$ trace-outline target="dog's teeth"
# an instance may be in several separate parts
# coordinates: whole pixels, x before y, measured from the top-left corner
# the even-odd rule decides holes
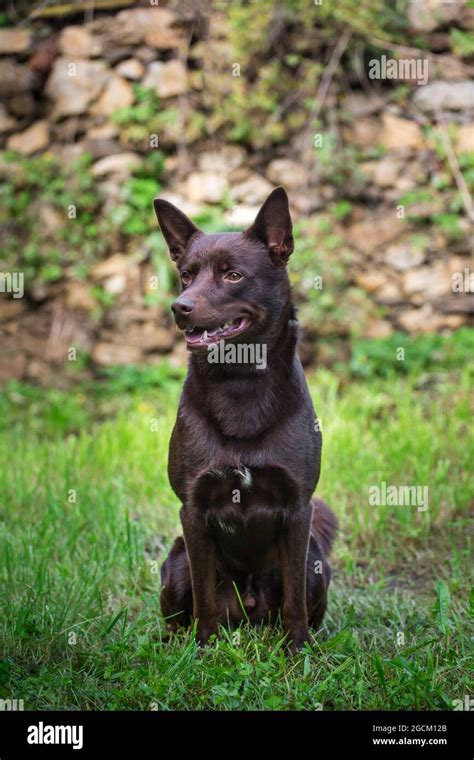
[[[208,339],[208,335],[207,330],[204,330],[203,333],[203,339],[206,340]]]

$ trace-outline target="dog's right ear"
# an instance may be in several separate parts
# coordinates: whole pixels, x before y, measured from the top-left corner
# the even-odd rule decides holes
[[[176,262],[184,253],[192,237],[201,232],[185,214],[172,204],[165,200],[157,198],[154,201],[154,208],[162,232],[168,246],[171,258]]]
[[[283,187],[279,186],[272,191],[261,207],[253,224],[244,234],[249,237],[256,237],[265,243],[275,266],[285,266],[294,248],[294,243],[292,233],[292,224],[287,193]]]

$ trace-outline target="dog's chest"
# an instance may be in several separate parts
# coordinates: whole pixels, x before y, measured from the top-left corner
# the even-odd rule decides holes
[[[193,502],[208,524],[220,527],[225,533],[232,533],[256,522],[281,522],[298,500],[298,490],[296,482],[285,468],[276,466],[259,467],[244,465],[238,467],[224,466],[211,468],[197,479],[192,489]]]
[[[276,550],[278,535],[285,520],[292,509],[296,507],[298,499],[298,491],[296,483],[289,472],[282,467],[260,467],[243,465],[238,468],[229,466],[217,467],[209,470],[198,478],[193,489],[193,500],[195,509],[199,510],[210,532],[214,535],[219,553],[245,565],[258,567],[260,563],[265,563],[267,557]]]

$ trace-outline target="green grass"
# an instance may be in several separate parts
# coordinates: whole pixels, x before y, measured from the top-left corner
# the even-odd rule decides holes
[[[324,434],[323,467],[318,493],[331,504],[342,524],[333,557],[334,574],[327,617],[311,648],[291,659],[284,655],[282,628],[223,632],[215,647],[199,651],[186,631],[167,642],[159,607],[159,566],[173,536],[179,531],[178,504],[168,484],[166,469],[167,448],[180,388],[180,377],[161,369],[154,388],[149,370],[144,382],[132,371],[111,376],[103,386],[68,392],[44,391],[14,384],[1,400],[0,459],[3,463],[0,509],[0,648],[0,698],[24,699],[25,709],[298,709],[452,709],[452,701],[469,693],[469,577],[468,512],[474,492],[469,472],[473,460],[468,368],[450,368],[421,379],[418,374],[357,380],[322,370],[310,376],[310,385]],[[368,488],[383,481],[396,485],[429,485],[429,508],[369,506]]]

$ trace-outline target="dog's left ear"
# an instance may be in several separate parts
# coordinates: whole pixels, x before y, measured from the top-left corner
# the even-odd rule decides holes
[[[262,206],[253,224],[244,234],[249,237],[256,237],[266,245],[273,261],[276,266],[285,266],[294,248],[294,242],[292,234],[292,223],[289,208],[288,196],[284,188],[280,186],[273,190]]]

